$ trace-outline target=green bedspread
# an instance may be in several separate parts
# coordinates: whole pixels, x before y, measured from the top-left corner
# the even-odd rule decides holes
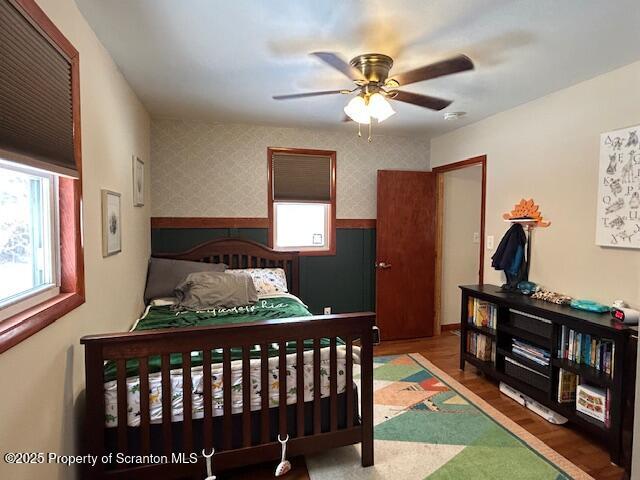
[[[191,327],[201,327],[253,322],[271,319],[310,316],[311,314],[304,305],[292,298],[286,297],[277,297],[259,300],[255,305],[227,309],[223,308],[197,312],[191,311],[176,311],[170,306],[151,307],[145,317],[138,321],[134,331],[140,331],[156,329]],[[116,367],[115,362],[109,361],[105,363],[104,374],[105,381],[116,380]],[[126,363],[127,377],[133,377],[138,375],[138,360],[128,360]],[[159,356],[149,356],[149,373],[158,372],[161,368],[161,360]],[[175,353],[170,355],[170,369],[182,368],[182,354]],[[202,352],[192,352],[191,358],[192,366],[202,365]],[[222,363],[222,349],[213,349],[212,354],[212,363]],[[242,348],[231,348],[231,360],[241,360]],[[296,349],[296,341],[287,342],[287,353],[294,353]],[[279,352],[277,346],[269,345],[269,357],[277,356]],[[256,345],[251,350],[251,358],[260,358],[261,352]],[[304,350],[313,349],[313,340],[305,340]],[[321,347],[329,347],[329,339],[323,338],[321,342]],[[342,343],[338,338],[338,344]]]
[[[206,311],[196,312],[185,310],[178,313],[169,306],[157,307],[151,307],[148,314],[136,324],[135,331],[168,328],[214,326],[282,318],[310,316],[311,314],[304,305],[292,298],[286,297],[278,297],[260,300],[251,306],[232,308],[218,308]]]

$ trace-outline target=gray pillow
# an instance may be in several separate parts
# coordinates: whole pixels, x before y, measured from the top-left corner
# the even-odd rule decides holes
[[[168,297],[172,297],[176,286],[186,278],[190,273],[206,271],[223,272],[228,268],[225,264],[218,264],[170,259],[156,258],[152,257],[149,264],[146,287],[144,296],[146,303],[155,298]]]
[[[249,305],[258,301],[258,296],[252,278],[249,274],[231,275],[218,272],[199,272],[190,274],[175,288],[175,295],[178,301],[178,306],[184,308],[192,310],[202,310],[220,307],[237,307]]]

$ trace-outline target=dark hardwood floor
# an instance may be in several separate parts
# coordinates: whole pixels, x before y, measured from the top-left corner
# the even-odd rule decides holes
[[[496,384],[480,375],[473,366],[467,365],[465,371],[459,371],[459,337],[449,332],[444,332],[441,336],[414,340],[386,342],[375,348],[375,355],[386,355],[404,353],[419,353],[527,430],[586,472],[598,480],[620,480],[624,471],[611,463],[605,445],[589,438],[589,436],[570,426],[554,426],[537,415],[500,393]],[[250,467],[225,474],[224,478],[236,480],[249,478],[259,480],[272,478],[276,463]],[[293,470],[285,478],[291,480],[308,480],[308,476],[306,466],[302,457],[292,459]]]

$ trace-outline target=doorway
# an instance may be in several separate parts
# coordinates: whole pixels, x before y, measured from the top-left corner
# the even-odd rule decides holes
[[[485,155],[434,168],[437,186],[436,237],[436,251],[435,312],[434,333],[438,334],[444,330],[451,330],[459,328],[460,320],[460,291],[458,286],[464,284],[483,284],[484,254],[486,179],[486,156]]]

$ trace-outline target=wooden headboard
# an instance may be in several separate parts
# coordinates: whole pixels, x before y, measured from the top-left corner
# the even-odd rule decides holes
[[[253,241],[237,238],[223,238],[204,242],[184,252],[154,254],[153,257],[195,261],[211,263],[225,263],[230,269],[249,268],[261,268],[276,267],[283,268],[286,273],[289,291],[294,295],[299,296],[299,257],[298,252],[289,252],[277,251]]]

